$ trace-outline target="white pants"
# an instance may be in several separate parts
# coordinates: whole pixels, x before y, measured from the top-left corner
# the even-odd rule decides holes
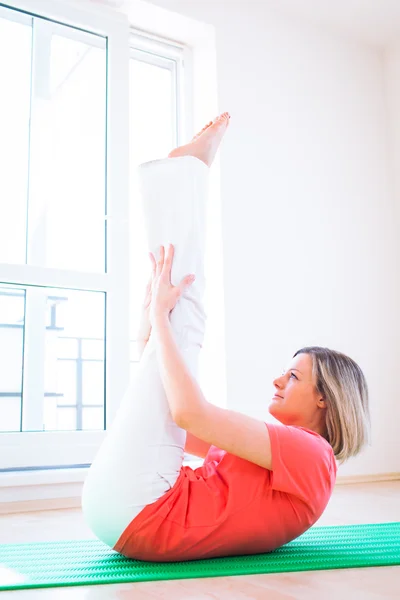
[[[179,475],[184,455],[186,432],[173,422],[160,376],[154,336],[151,335],[135,375],[131,381],[111,426],[91,466],[83,488],[82,507],[85,519],[96,536],[112,548],[130,522],[145,506],[154,502],[166,493],[175,483]],[[187,274],[194,273],[197,279],[183,294],[169,317],[176,341],[187,365],[193,376],[197,376],[199,352],[203,342],[206,316],[203,309],[206,202],[208,187],[208,167],[195,157],[185,156],[146,163],[139,168],[139,173],[149,250],[158,258],[160,246],[172,243],[175,248],[171,277],[172,284],[177,285]]]

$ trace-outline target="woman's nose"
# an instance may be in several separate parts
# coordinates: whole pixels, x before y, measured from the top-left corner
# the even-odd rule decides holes
[[[275,387],[282,388],[283,378],[283,376],[276,378],[273,382],[273,384]]]

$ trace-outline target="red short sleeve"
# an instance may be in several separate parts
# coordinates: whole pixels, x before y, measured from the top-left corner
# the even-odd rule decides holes
[[[272,489],[293,495],[311,506],[318,506],[323,503],[325,498],[329,498],[334,484],[337,468],[332,448],[327,441],[318,434],[305,428],[266,423],[270,435],[272,459]]]

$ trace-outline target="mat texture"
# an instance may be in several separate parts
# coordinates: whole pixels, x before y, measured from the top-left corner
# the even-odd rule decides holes
[[[385,523],[384,524],[324,527],[314,527],[297,539],[272,553],[255,555],[173,563],[150,563],[126,559],[97,540],[70,541],[4,545],[0,546],[0,590],[112,583],[234,575],[269,573],[377,566],[400,565],[400,523]]]

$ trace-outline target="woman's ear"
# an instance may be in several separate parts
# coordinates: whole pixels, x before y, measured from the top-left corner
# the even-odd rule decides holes
[[[322,397],[321,397],[317,400],[317,404],[318,408],[325,409],[327,407],[325,399]]]

